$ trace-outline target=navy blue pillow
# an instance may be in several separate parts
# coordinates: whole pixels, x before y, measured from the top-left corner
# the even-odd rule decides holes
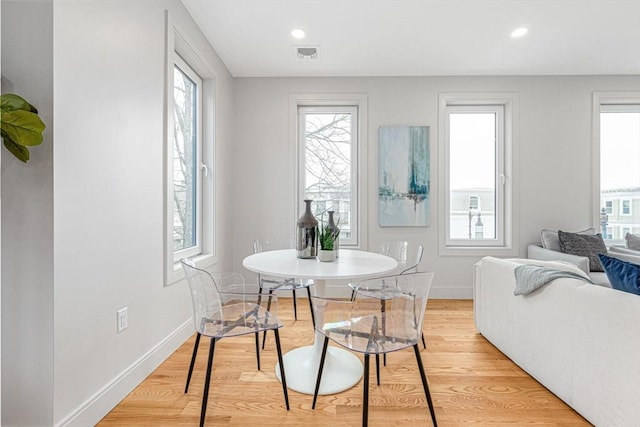
[[[598,255],[608,278],[611,284],[614,289],[640,295],[640,265],[635,264],[601,254]]]

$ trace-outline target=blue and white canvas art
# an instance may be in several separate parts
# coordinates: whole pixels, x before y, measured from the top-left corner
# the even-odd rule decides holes
[[[379,128],[379,226],[428,226],[430,222],[430,167],[429,144],[429,126],[384,126]]]

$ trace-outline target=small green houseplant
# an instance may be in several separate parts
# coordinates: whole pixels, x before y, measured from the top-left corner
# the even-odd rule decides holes
[[[335,260],[335,255],[334,246],[335,242],[339,235],[340,229],[333,230],[327,225],[323,225],[319,227],[318,236],[319,234],[320,251],[318,251],[318,257],[320,261],[331,261]]]
[[[45,125],[38,115],[37,109],[21,97],[14,94],[2,94],[0,97],[0,136],[2,137],[4,145],[15,157],[25,163],[29,160],[29,152],[28,147],[41,144],[43,140],[43,133]]]

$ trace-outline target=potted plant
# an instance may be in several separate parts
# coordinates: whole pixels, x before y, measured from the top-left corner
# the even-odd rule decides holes
[[[29,152],[28,147],[41,144],[43,140],[43,132],[46,126],[39,117],[37,109],[19,96],[14,94],[1,94],[0,99],[0,135],[6,148],[17,158],[25,163],[29,160]]]
[[[320,249],[318,252],[318,260],[325,262],[330,262],[335,260],[335,251],[334,245],[339,235],[340,231],[339,229],[331,229],[328,224],[325,227],[324,223],[319,229],[318,234],[319,235]]]

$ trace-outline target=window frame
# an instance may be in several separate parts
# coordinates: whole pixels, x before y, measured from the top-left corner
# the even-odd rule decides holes
[[[517,255],[518,241],[517,212],[512,208],[518,204],[518,195],[513,190],[517,182],[516,169],[513,162],[517,157],[517,145],[513,142],[517,139],[518,125],[517,121],[518,97],[516,93],[480,93],[476,94],[439,94],[439,112],[438,164],[438,190],[439,194],[438,247],[439,256],[480,256],[488,254],[499,256]],[[497,134],[496,155],[496,239],[453,239],[449,238],[450,222],[450,215],[449,152],[449,117],[451,112],[465,112],[465,110],[471,112],[498,112],[496,127],[502,130]]]
[[[367,211],[366,207],[367,191],[367,96],[363,94],[297,94],[289,96],[290,120],[290,128],[291,164],[295,165],[290,172],[290,181],[293,187],[293,205],[290,211],[292,215],[290,220],[293,225],[304,211],[304,190],[301,179],[304,173],[304,153],[302,149],[303,139],[301,135],[305,134],[300,125],[301,120],[299,116],[300,109],[317,108],[319,112],[328,108],[340,108],[345,107],[354,108],[356,112],[354,130],[356,137],[351,151],[356,155],[352,157],[351,182],[352,194],[351,205],[352,239],[348,241],[341,239],[341,248],[358,249],[367,247]]]
[[[596,229],[600,229],[601,195],[600,183],[601,179],[600,162],[601,156],[600,151],[601,147],[600,134],[600,121],[603,110],[611,112],[615,110],[619,110],[623,111],[634,106],[640,105],[640,92],[636,91],[618,91],[614,92],[594,92],[592,95],[592,160],[593,158],[592,171],[592,218],[591,222]],[[622,238],[605,239],[606,245],[624,243],[624,235]],[[621,217],[621,208],[618,214]]]
[[[211,62],[206,54],[199,49],[200,45],[193,41],[178,20],[174,21],[172,15],[165,11],[165,56],[164,103],[163,162],[164,204],[163,227],[164,231],[163,242],[163,263],[164,267],[163,282],[165,287],[182,280],[184,276],[178,257],[174,256],[173,243],[173,146],[174,118],[173,114],[174,64],[178,61],[184,61],[201,80],[201,105],[200,110],[201,154],[200,161],[197,165],[197,174],[200,178],[201,199],[200,218],[200,250],[189,253],[181,253],[180,256],[190,256],[199,268],[207,268],[218,262],[216,247],[216,202],[215,157],[215,113],[216,85],[215,64]]]

